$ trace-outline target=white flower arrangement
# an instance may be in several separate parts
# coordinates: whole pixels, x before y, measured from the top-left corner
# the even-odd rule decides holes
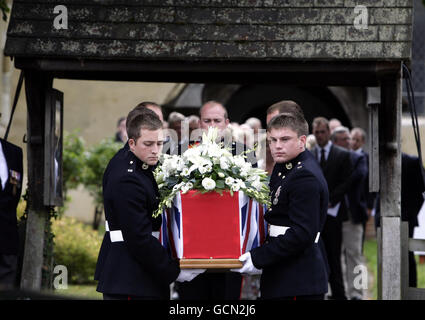
[[[162,213],[165,208],[170,208],[175,195],[179,192],[186,193],[190,190],[197,190],[202,193],[214,191],[220,193],[227,190],[233,195],[233,192],[241,191],[258,202],[270,206],[268,182],[267,174],[264,170],[257,168],[253,168],[250,162],[245,161],[246,153],[253,151],[248,150],[240,155],[233,156],[230,150],[224,147],[222,142],[217,143],[218,132],[216,128],[209,128],[208,132],[203,134],[201,143],[191,147],[180,156],[164,154],[161,156],[160,163],[154,172],[154,175],[157,182],[160,194],[160,201],[159,206],[152,216],[156,217]]]

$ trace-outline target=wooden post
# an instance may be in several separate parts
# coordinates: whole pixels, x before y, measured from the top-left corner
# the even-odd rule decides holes
[[[380,209],[381,215],[380,226],[380,237],[381,241],[380,248],[380,255],[381,259],[379,267],[380,268],[379,277],[381,292],[379,298],[387,300],[401,300],[402,294],[401,238],[401,196],[400,192],[401,188],[401,163],[400,140],[401,104],[401,64],[397,74],[388,75],[382,79],[381,86],[381,104],[379,112],[379,135],[380,143],[379,147],[380,157],[379,161],[380,165]]]
[[[40,290],[42,278],[43,254],[46,222],[49,216],[48,208],[44,206],[43,202],[44,168],[44,134],[46,90],[52,86],[52,79],[38,71],[25,71],[25,84],[28,115],[27,126],[27,133],[28,139],[27,146],[28,168],[28,219],[26,225],[25,242],[21,281],[21,288],[29,290]]]

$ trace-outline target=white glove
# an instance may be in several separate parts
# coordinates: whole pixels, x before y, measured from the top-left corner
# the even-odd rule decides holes
[[[243,266],[241,268],[237,269],[231,269],[231,271],[246,274],[252,274],[250,275],[261,274],[262,272],[262,270],[258,269],[253,265],[251,256],[250,252],[247,252],[239,257],[239,262],[240,260],[243,264]]]
[[[176,281],[181,282],[190,281],[200,274],[206,271],[206,269],[181,269],[179,276],[177,277]]]

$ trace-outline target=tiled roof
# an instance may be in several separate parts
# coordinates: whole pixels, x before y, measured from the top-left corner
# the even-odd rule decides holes
[[[148,60],[152,59],[175,60],[316,60],[321,59],[352,60],[356,59],[375,60],[405,60],[411,58],[412,10],[412,0],[241,0],[86,0],[14,0],[7,37],[5,52],[8,56],[33,57]],[[54,28],[54,8],[58,5],[66,6],[68,15],[68,29],[58,29]],[[360,14],[355,9],[357,5],[364,5],[367,10],[368,20],[367,29],[357,30],[353,24]]]

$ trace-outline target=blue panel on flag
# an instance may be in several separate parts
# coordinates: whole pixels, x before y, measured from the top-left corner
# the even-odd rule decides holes
[[[165,248],[169,249],[168,235],[167,232],[167,219],[165,211],[162,216],[163,217],[162,222],[162,233],[161,231],[162,239],[162,243]]]
[[[242,218],[242,227],[241,225],[242,233],[243,233],[245,225],[247,213],[248,203],[246,204],[241,208]]]
[[[257,248],[258,246],[258,233],[256,233],[254,240],[253,240],[251,249]]]
[[[179,234],[178,232],[178,236],[180,240],[181,237],[181,233],[180,222],[180,213],[177,207],[175,206],[173,206],[174,214],[175,221],[178,229]]]

